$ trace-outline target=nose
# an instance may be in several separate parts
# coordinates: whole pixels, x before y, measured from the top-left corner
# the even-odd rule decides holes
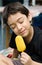
[[[22,25],[21,24],[17,24],[18,31],[19,30],[23,29],[22,28]]]

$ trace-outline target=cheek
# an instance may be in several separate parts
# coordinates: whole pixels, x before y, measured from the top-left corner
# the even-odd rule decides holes
[[[28,29],[30,28],[30,23],[27,21],[28,22],[24,23],[25,28]]]
[[[17,35],[18,35],[18,31],[19,30],[15,29],[12,31]]]

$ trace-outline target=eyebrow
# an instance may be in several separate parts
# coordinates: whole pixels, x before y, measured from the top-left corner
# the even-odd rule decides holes
[[[10,26],[14,25],[14,23],[13,23],[8,26]]]
[[[21,19],[23,17],[19,17],[21,18],[17,19],[17,21]],[[14,25],[14,23],[13,23],[8,26]]]

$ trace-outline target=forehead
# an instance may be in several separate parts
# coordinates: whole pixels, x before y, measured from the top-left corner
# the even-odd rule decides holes
[[[11,15],[8,17],[8,21],[12,21],[10,20],[14,21],[12,20],[16,21],[18,19],[23,17],[23,14],[19,13],[18,13]]]

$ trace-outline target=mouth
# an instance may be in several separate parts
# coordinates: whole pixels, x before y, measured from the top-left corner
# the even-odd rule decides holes
[[[24,34],[25,32],[25,30],[24,30],[20,32],[20,34]]]

